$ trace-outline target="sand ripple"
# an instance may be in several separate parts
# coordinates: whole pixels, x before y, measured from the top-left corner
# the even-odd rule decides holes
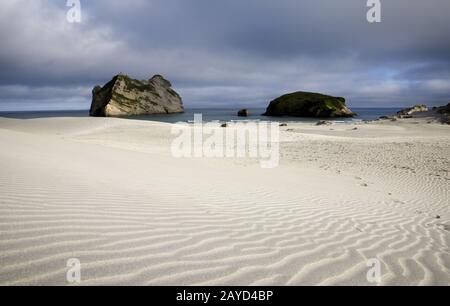
[[[417,178],[410,178],[399,170],[395,183],[390,184],[389,195],[385,183],[368,174],[361,179],[370,183],[368,188],[361,187],[353,173],[338,175],[328,170],[285,165],[269,173],[250,164],[244,171],[239,165],[218,161],[185,161],[100,145],[80,143],[65,139],[38,138],[22,133],[0,130],[0,140],[8,149],[0,153],[0,285],[65,285],[66,260],[75,257],[82,262],[82,285],[142,285],[372,285],[366,280],[367,260],[377,257],[382,267],[382,285],[450,285],[450,241],[447,186],[426,180],[419,182]]]

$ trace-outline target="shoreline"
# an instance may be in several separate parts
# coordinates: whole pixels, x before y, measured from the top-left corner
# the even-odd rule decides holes
[[[136,120],[143,120],[167,122],[174,123],[178,121],[186,121],[193,120],[194,114],[201,113],[206,119],[206,121],[219,120],[227,121],[232,120],[260,120],[299,122],[312,122],[320,120],[326,120],[326,118],[310,118],[288,117],[272,117],[262,116],[266,108],[259,108],[249,109],[250,113],[250,117],[238,117],[236,108],[219,108],[215,109],[201,108],[194,108],[192,109],[186,109],[184,114],[154,115],[142,116],[122,117],[124,118]],[[35,112],[31,111],[21,112],[0,112],[0,117],[9,117],[17,119],[21,119],[34,118],[39,115],[42,119],[42,116],[53,117],[88,117],[89,111],[84,110],[76,111],[43,111]],[[363,111],[363,116],[354,119],[359,120],[364,120],[368,117],[376,119],[380,116],[388,114],[393,115],[401,108],[357,108],[354,110]],[[335,119],[341,121],[352,119],[347,118]],[[375,111],[376,115],[372,115],[373,111]]]
[[[394,121],[398,120],[407,122],[412,119],[421,120],[427,120],[427,123],[432,123],[439,122],[445,124],[449,124],[448,115],[438,113],[436,107],[431,110],[417,113],[405,118],[397,113],[405,109],[398,108],[353,108],[356,110],[362,110],[371,111],[378,110],[380,111],[376,117],[371,119],[360,118],[360,115],[350,118],[325,118],[303,117],[292,117],[286,116],[276,117],[252,114],[247,117],[241,117],[234,114],[236,109],[206,109],[186,109],[185,113],[177,114],[136,116],[122,117],[109,117],[111,118],[133,120],[156,122],[175,123],[183,122],[188,123],[194,123],[194,114],[200,114],[206,117],[205,123],[210,122],[219,122],[223,123],[230,122],[279,122],[284,124],[313,123],[344,124],[367,123]],[[89,110],[75,110],[47,111],[22,111],[0,112],[0,118],[9,119],[34,119],[57,118],[89,118]],[[209,113],[219,111],[224,112],[217,116],[224,118],[218,118],[210,119]],[[167,118],[176,118],[180,118],[179,122],[173,119],[169,121]],[[77,116],[66,116],[70,114],[77,114]],[[192,118],[185,116],[192,115]],[[262,108],[258,110],[262,112]]]

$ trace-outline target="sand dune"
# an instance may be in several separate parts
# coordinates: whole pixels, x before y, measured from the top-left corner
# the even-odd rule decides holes
[[[170,156],[170,124],[113,119],[83,118],[55,118],[27,120],[0,119],[0,267],[0,285],[66,285],[67,259],[78,258],[82,264],[82,285],[377,285],[367,281],[367,260],[375,258],[381,262],[381,285],[450,285],[450,127],[436,124],[411,124],[407,122],[384,124],[360,124],[357,131],[351,126],[316,127],[305,124],[291,124],[281,131],[281,165],[274,169],[261,169],[256,161],[232,159],[176,159]]]

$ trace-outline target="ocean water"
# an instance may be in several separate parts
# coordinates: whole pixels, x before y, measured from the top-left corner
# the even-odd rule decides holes
[[[250,113],[250,117],[244,118],[236,116],[238,109],[205,109],[186,109],[185,113],[181,114],[157,115],[135,116],[127,118],[131,120],[140,120],[157,121],[170,123],[183,122],[189,122],[194,120],[194,114],[202,114],[204,121],[233,121],[244,120],[290,122],[316,122],[319,120],[315,118],[281,117],[267,117],[260,115],[266,111],[262,108],[249,109]],[[48,118],[55,117],[88,117],[88,110],[80,110],[78,111],[37,111],[15,112],[0,112],[0,117],[23,119]],[[382,116],[396,114],[401,108],[353,108],[351,109],[359,115],[353,118],[339,118],[330,121],[349,122],[367,120],[374,120]]]

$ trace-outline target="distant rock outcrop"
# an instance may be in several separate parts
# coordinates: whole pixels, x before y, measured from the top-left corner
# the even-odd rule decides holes
[[[382,116],[378,119],[385,120],[391,120],[398,119],[394,116]]]
[[[93,97],[90,112],[90,116],[105,117],[116,117],[138,115],[157,114],[184,113],[183,103],[181,98],[175,91],[171,89],[171,83],[158,74],[148,80],[139,81],[122,74],[116,76],[104,86],[96,86],[93,90]]]
[[[450,103],[445,106],[439,107],[436,109],[437,113],[441,114],[442,116],[441,121],[442,123],[450,125]]]
[[[332,125],[332,122],[323,120],[320,121],[316,123],[316,126],[331,125]]]
[[[397,113],[398,116],[403,117],[409,117],[416,113],[424,112],[428,112],[429,110],[427,106],[425,105],[416,105],[416,106],[409,108],[402,109],[402,110]]]
[[[238,114],[239,117],[248,117],[250,114],[248,110],[247,109],[243,109],[239,111]]]
[[[302,92],[297,92],[289,94],[280,97],[271,102],[266,111],[265,116],[284,116],[307,117],[327,118],[346,117],[352,117],[357,115],[347,107],[344,98],[330,96],[316,93]]]
[[[437,108],[437,112],[441,114],[446,114],[450,115],[450,103],[445,106],[439,107]]]

